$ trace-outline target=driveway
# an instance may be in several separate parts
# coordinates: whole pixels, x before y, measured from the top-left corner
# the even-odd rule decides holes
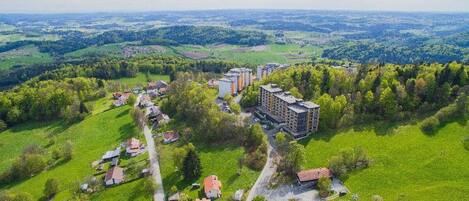
[[[268,185],[271,177],[276,173],[277,165],[273,162],[275,161],[276,153],[274,147],[274,141],[273,134],[277,132],[276,128],[271,130],[269,131],[264,130],[265,133],[268,137],[269,144],[268,145],[268,155],[266,163],[261,173],[257,179],[255,183],[249,192],[248,196],[246,200],[250,201],[257,195],[264,195],[266,189],[268,189]]]

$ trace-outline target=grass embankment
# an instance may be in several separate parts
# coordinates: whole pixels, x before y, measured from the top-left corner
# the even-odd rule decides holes
[[[216,175],[222,183],[222,197],[218,200],[229,200],[237,189],[249,189],[255,182],[260,173],[261,172],[252,170],[247,167],[243,167],[241,175],[238,175],[238,159],[244,156],[244,150],[242,147],[230,146],[217,146],[201,145],[195,144],[201,162],[202,170],[202,175],[199,179],[192,181],[185,181],[182,176],[182,172],[176,170],[173,162],[172,155],[173,150],[177,147],[174,143],[170,145],[164,145],[160,146],[161,157],[160,162],[164,188],[166,193],[170,190],[172,186],[176,186],[180,192],[182,191],[189,195],[192,199],[205,197],[203,190],[203,179],[207,176],[212,175]],[[200,189],[192,190],[190,188],[192,183],[198,183],[202,185]]]
[[[462,141],[464,137],[469,135],[469,126],[466,121],[448,123],[434,134],[430,135],[424,135],[416,124],[401,125],[393,124],[376,124],[335,132],[328,132],[320,133],[309,139],[301,141],[306,147],[306,168],[312,168],[326,166],[329,158],[345,148],[361,147],[365,149],[373,161],[371,167],[351,173],[345,181],[345,185],[351,190],[352,194],[358,194],[361,200],[371,200],[372,195],[380,195],[386,200],[458,200],[466,200],[469,193],[469,155],[469,151],[464,149]]]
[[[40,198],[43,194],[43,190],[44,184],[48,178],[56,178],[60,183],[60,191],[55,198],[55,200],[66,200],[70,198],[77,182],[83,182],[86,177],[92,176],[96,172],[91,166],[91,162],[99,159],[106,151],[111,150],[118,146],[123,141],[131,137],[141,137],[132,120],[129,114],[130,106],[124,106],[92,115],[81,122],[65,128],[61,122],[47,123],[31,123],[16,126],[0,134],[1,138],[0,157],[7,160],[0,161],[0,170],[4,170],[10,166],[16,156],[20,155],[23,148],[31,144],[36,144],[46,148],[49,153],[54,149],[59,148],[67,141],[71,141],[73,145],[73,157],[70,161],[66,162],[26,180],[6,186],[0,187],[0,190],[11,189],[30,193],[36,199]],[[109,189],[94,195],[93,199],[100,200],[104,197],[108,200],[130,200],[128,199],[144,200],[149,199],[151,195],[136,193],[141,191],[136,187],[143,181],[138,180],[133,182]],[[50,136],[53,136],[55,143],[49,147],[45,146],[49,143]],[[129,159],[121,161],[121,164],[129,163]],[[97,177],[100,179],[102,175]]]

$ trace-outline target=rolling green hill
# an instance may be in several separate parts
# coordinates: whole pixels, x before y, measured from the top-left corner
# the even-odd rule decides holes
[[[311,168],[327,166],[329,158],[345,148],[363,147],[372,159],[371,167],[351,173],[344,183],[351,190],[352,194],[358,194],[361,200],[371,200],[372,195],[380,195],[386,200],[466,200],[469,193],[469,160],[469,151],[464,149],[462,141],[464,137],[469,135],[469,126],[467,121],[449,123],[443,127],[436,133],[432,135],[426,135],[421,132],[417,124],[411,123],[403,125],[384,123],[362,126],[337,132],[325,132],[315,135],[310,139],[300,141],[306,145],[306,156],[307,162],[304,168]]]

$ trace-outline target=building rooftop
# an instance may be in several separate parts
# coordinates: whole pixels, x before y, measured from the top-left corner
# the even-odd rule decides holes
[[[295,112],[296,113],[302,113],[307,112],[303,107],[296,105],[292,105],[287,108]]]
[[[288,93],[282,93],[280,94],[276,94],[275,96],[286,102],[290,104],[296,103],[299,99],[295,98],[295,97]]]
[[[273,84],[269,84],[267,85],[263,85],[260,87],[272,93],[282,92],[283,90],[275,85]]]
[[[219,82],[234,82],[231,80],[226,78],[223,78],[219,79]]]
[[[299,102],[298,105],[302,106],[309,109],[319,108],[320,106],[314,103],[309,101],[304,101],[306,102]]]
[[[326,168],[319,168],[315,169],[305,170],[297,173],[297,177],[300,182],[305,182],[317,180],[323,177],[329,178],[332,177],[332,173],[330,169]]]

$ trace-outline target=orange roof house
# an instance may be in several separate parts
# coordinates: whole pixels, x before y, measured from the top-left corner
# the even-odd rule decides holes
[[[209,176],[204,179],[204,190],[207,198],[217,198],[221,197],[221,189],[222,185],[217,176],[213,175]]]
[[[318,180],[322,177],[331,178],[332,176],[332,172],[327,168],[316,168],[318,169],[313,169],[301,171],[297,173],[297,177],[298,183],[316,182]]]

